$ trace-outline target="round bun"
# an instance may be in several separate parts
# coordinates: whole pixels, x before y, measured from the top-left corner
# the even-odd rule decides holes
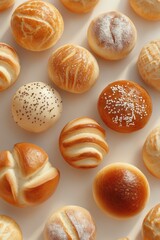
[[[29,50],[34,51],[41,51],[49,48],[56,44],[56,43],[60,38],[63,32],[64,26],[63,20],[61,15],[57,9],[50,3],[39,0],[31,0],[25,2],[16,8],[12,16],[11,21],[11,27],[13,35],[17,43],[22,47]]]
[[[93,19],[89,26],[87,36],[89,45],[93,51],[94,52],[99,56],[107,60],[117,60],[121,59],[125,57],[131,52],[135,45],[137,38],[137,32],[135,27],[131,20],[126,16],[119,12],[114,11],[110,12],[104,13],[100,15]]]
[[[98,107],[99,113],[102,119],[107,126],[113,130],[118,132],[127,133],[133,132],[138,130],[144,127],[147,123],[151,115],[152,111],[152,102],[150,97],[146,90],[144,89],[136,83],[131,81],[124,80],[120,80],[111,83],[103,90],[99,97],[98,103]]]
[[[139,73],[143,81],[150,86],[159,91],[160,91],[160,70],[159,72],[160,66],[160,40],[154,40],[145,45],[142,49],[139,55],[137,63]]]
[[[68,44],[61,47],[57,50],[53,52],[49,59],[48,64],[48,71],[50,79],[54,82],[55,85],[64,90],[73,93],[82,93],[87,91],[92,87],[99,75],[99,69],[98,64],[96,60],[90,52],[86,49],[76,45]]]
[[[129,240],[129,238],[125,237],[126,238],[121,238],[117,240]]]
[[[84,117],[80,118],[78,118],[71,121],[65,126],[61,132],[59,140],[59,145],[61,153],[64,159],[72,166],[76,168],[92,168],[98,166],[101,162],[106,154],[108,153],[109,149],[107,144],[105,140],[105,130],[94,120],[90,118]]]
[[[104,212],[113,217],[118,218],[126,218],[131,217],[141,212],[145,206],[148,200],[150,194],[150,190],[148,182],[146,178],[142,172],[136,167],[130,164],[125,163],[121,163],[117,162],[119,163],[114,163],[107,166],[98,172],[94,180],[93,187],[93,195],[96,203]]]
[[[1,0],[0,3],[0,12],[5,10],[12,6],[15,2],[15,0]]]
[[[13,151],[1,151],[0,154],[0,197],[9,203],[15,206],[19,207],[23,207],[40,204],[49,198],[54,192],[58,184],[60,175],[58,170],[52,166],[48,160],[48,156],[46,152],[41,148],[36,145],[29,143],[18,143],[14,145]]]
[[[0,42],[0,91],[2,91],[10,87],[17,79],[19,75],[20,71],[20,65],[19,58],[15,50],[10,46],[4,43]]]
[[[4,215],[0,215],[0,230],[1,228],[0,235],[0,239],[3,240],[7,239],[8,240],[23,240],[23,238],[21,230],[19,226],[13,219],[9,217]]]
[[[56,212],[50,217],[46,223],[44,230],[44,239],[46,240],[50,240],[54,239],[58,240],[67,239],[84,239],[95,240],[96,238],[96,229],[95,224],[89,211],[81,207],[77,206],[64,206]]]
[[[142,228],[143,240],[159,240],[160,238],[160,219],[160,204],[157,204],[156,206],[151,209],[145,217],[143,221]]]
[[[135,12],[137,14],[141,17],[147,20],[160,20],[160,1],[158,0],[129,0],[130,5]]]
[[[74,0],[61,0],[62,4],[69,10],[72,12],[77,13],[86,13],[92,10],[93,10],[93,9],[99,1],[100,0],[78,0],[80,1]]]
[[[22,128],[28,131],[32,132],[36,132],[36,133],[44,131],[53,126],[60,116],[62,111],[62,101],[60,96],[58,92],[54,89],[48,85],[42,82],[31,82],[19,88],[13,97],[12,102],[12,115],[15,122]]]

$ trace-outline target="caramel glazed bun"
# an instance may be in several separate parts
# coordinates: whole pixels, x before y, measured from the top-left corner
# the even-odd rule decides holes
[[[107,126],[113,130],[118,132],[127,133],[133,132],[139,130],[145,126],[149,120],[152,113],[152,103],[151,98],[147,92],[141,86],[134,82],[125,80],[120,80],[111,83],[103,90],[99,97],[98,103],[98,107],[99,113],[102,119]]]
[[[46,152],[41,148],[33,144],[29,143],[18,143],[15,144],[12,152],[8,151],[1,151],[0,154],[0,197],[9,203],[18,207],[24,207],[32,205],[36,205],[41,203],[49,198],[54,192],[58,184],[59,180],[59,172],[56,168],[52,167],[48,160],[48,156]]]
[[[77,240],[95,240],[96,238],[96,227],[91,215],[88,210],[78,206],[64,206],[56,212],[50,217],[46,223],[44,230],[44,239],[47,240],[54,240],[52,239],[59,240],[70,240],[68,239]]]
[[[11,21],[11,27],[13,35],[17,43],[22,47],[29,50],[34,51],[41,51],[49,48],[56,44],[56,43],[60,38],[63,32],[64,28],[64,23],[61,15],[57,9],[50,3],[39,0],[31,0],[25,2],[18,7],[17,7],[12,16]]]
[[[12,6],[15,2],[15,0],[1,0],[0,3],[0,12],[5,10]]]
[[[105,131],[95,120],[85,117],[81,118],[78,118],[73,120],[66,125],[61,132],[59,140],[59,145],[61,153],[64,159],[72,166],[76,168],[90,168],[97,167],[101,162],[106,154],[108,153],[109,149],[107,142],[105,140]]]

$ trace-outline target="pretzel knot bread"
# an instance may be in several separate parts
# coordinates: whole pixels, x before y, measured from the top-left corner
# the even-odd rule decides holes
[[[39,204],[47,199],[52,195],[56,188],[59,181],[60,174],[58,170],[52,166],[48,160],[48,156],[46,152],[41,148],[33,144],[29,143],[18,143],[15,144],[12,152],[8,151],[1,151],[0,154],[0,197],[9,203],[19,207],[23,207],[31,205],[35,205]]]

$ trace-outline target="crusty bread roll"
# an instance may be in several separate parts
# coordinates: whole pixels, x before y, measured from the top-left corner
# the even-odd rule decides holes
[[[139,55],[137,63],[139,73],[143,81],[150,86],[159,91],[160,91],[160,70],[159,72],[160,66],[160,40],[154,40],[150,42],[143,47]]]
[[[96,238],[96,227],[91,215],[87,209],[77,206],[64,206],[53,214],[48,220],[46,223],[44,230],[44,239],[47,240],[51,240],[55,239],[57,240],[70,239],[75,240],[73,239],[79,240],[83,240],[81,239],[88,240],[95,240]]]
[[[125,238],[127,237],[118,239],[119,240],[129,240],[129,238]]]
[[[5,10],[12,6],[15,2],[15,0],[1,0],[0,3],[0,12]]]
[[[99,75],[99,68],[98,64],[96,60],[90,52],[86,49],[82,47],[76,45],[70,44],[68,44],[61,47],[54,52],[52,54],[49,59],[48,64],[48,71],[50,79],[60,88],[66,91],[74,93],[82,93],[87,91],[92,87]]]
[[[117,162],[109,165],[100,170],[95,177],[93,185],[93,195],[96,203],[104,212],[113,217],[118,218],[126,218],[131,217],[141,212],[144,208],[148,200],[150,194],[150,190],[148,182],[146,178],[142,172],[136,167],[130,164]]]
[[[2,91],[10,87],[17,79],[19,75],[20,71],[20,63],[19,58],[14,48],[4,43],[0,42],[0,91]]]
[[[59,172],[56,168],[52,167],[48,160],[48,156],[46,152],[41,148],[33,144],[29,143],[18,143],[14,145],[13,151],[8,151],[8,150],[0,152],[0,197],[9,203],[18,207],[24,207],[32,205],[36,205],[41,203],[50,197],[54,192],[56,188],[59,181]]]
[[[160,1],[158,0],[129,0],[129,2],[132,8],[135,12],[137,14],[141,17],[147,20],[160,20]]]
[[[18,125],[19,126],[24,129],[31,132],[38,133],[46,130],[54,125],[59,118],[61,114],[62,110],[62,100],[58,92],[54,89],[48,85],[42,82],[33,82],[26,84],[19,88],[14,95],[12,101],[12,115],[14,120]]]
[[[61,15],[57,9],[51,4],[47,2],[40,0],[31,0],[25,2],[16,8],[12,16],[11,21],[11,27],[13,35],[17,43],[22,47],[29,50],[34,51],[40,51],[45,50],[51,47],[56,44],[56,43],[60,38],[63,32],[64,27],[64,23]]]
[[[90,10],[94,10],[93,9],[99,1],[100,0],[77,0],[79,1],[75,0],[61,0],[61,1],[66,8],[72,12],[77,13],[86,13],[92,11]]]
[[[13,219],[9,217],[4,215],[0,215],[0,240],[23,240],[23,238],[21,230],[19,226]]]
[[[102,91],[99,97],[98,103],[98,107],[99,113],[102,119],[107,126],[113,130],[119,132],[126,133],[130,133],[139,130],[145,126],[149,120],[152,113],[152,102],[151,98],[147,92],[138,84],[134,82],[126,80],[120,80],[111,83]]]
[[[121,59],[125,57],[131,52],[134,47],[136,43],[137,37],[137,32],[135,27],[131,20],[126,16],[120,12],[112,11],[113,12],[108,12],[101,14],[92,20],[92,21],[89,26],[87,36],[88,41],[89,45],[93,51],[94,52],[99,56],[107,60],[117,60]]]
[[[108,153],[109,149],[107,142],[105,140],[105,130],[94,120],[90,118],[86,117],[81,117],[83,118],[78,118],[71,121],[67,124],[65,126],[61,132],[59,140],[59,145],[61,153],[64,159],[72,166],[76,168],[92,168],[98,166],[101,162],[106,154]]]

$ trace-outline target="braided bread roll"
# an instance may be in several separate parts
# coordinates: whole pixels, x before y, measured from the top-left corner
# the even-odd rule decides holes
[[[90,118],[84,117],[82,118],[78,118],[68,123],[63,129],[60,135],[59,141],[59,145],[61,153],[64,159],[72,166],[76,168],[92,168],[98,166],[101,162],[106,154],[108,153],[109,149],[107,142],[105,140],[105,130],[94,120]]]
[[[15,50],[10,46],[4,43],[0,42],[0,91],[2,91],[10,87],[17,79],[19,75],[20,71],[20,65],[19,58]]]
[[[33,144],[29,143],[19,143],[15,144],[12,152],[8,151],[4,151],[0,152],[0,197],[9,203],[19,207],[23,207],[31,205],[36,205],[41,203],[47,199],[52,195],[56,188],[59,181],[59,171],[51,166],[48,160],[48,156],[46,152],[41,148]]]
[[[15,0],[1,0],[0,3],[0,12],[5,10],[10,7],[14,4]]]

